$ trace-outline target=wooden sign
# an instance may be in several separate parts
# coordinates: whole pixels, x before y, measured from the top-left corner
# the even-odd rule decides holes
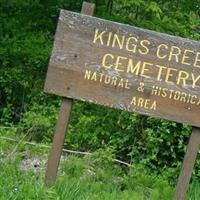
[[[51,93],[65,97],[86,101],[117,108],[133,112],[138,112],[146,115],[155,116],[179,122],[188,123],[195,126],[200,126],[199,114],[200,112],[200,43],[195,41],[172,36],[104,20],[89,16],[72,12],[61,10],[55,40],[54,46],[50,62],[45,85],[45,91]]]
[[[82,14],[61,10],[53,50],[48,70],[45,86],[45,91],[51,93],[64,97],[62,103],[56,126],[52,148],[49,156],[45,178],[45,184],[50,185],[55,181],[60,160],[64,138],[70,115],[73,99],[77,99],[126,110],[131,112],[133,111],[152,116],[156,116],[180,122],[188,123],[194,126],[200,127],[199,113],[200,109],[200,43],[198,42],[155,32],[92,17],[86,15],[93,15],[95,5],[84,2],[82,8]],[[200,128],[193,127],[192,132],[173,200],[184,200],[194,166],[200,143]]]

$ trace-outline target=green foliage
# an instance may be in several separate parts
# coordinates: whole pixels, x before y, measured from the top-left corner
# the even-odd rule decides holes
[[[136,25],[145,28],[151,29],[157,31],[194,39],[199,40],[200,38],[199,31],[199,25],[200,25],[198,12],[199,8],[199,0],[189,1],[185,0],[185,1],[162,1],[130,0],[117,0],[114,9],[116,9],[116,13],[120,13],[120,20],[127,23]],[[119,14],[116,14],[115,20],[118,16],[119,19]]]
[[[14,199],[19,200],[27,200],[25,199],[35,200],[58,199],[63,200],[67,199],[72,200],[83,200],[87,199],[94,200],[122,200],[171,200],[173,191],[171,184],[169,184],[165,175],[161,176],[149,171],[142,165],[133,165],[128,169],[122,170],[120,166],[113,163],[114,154],[113,150],[108,148],[99,150],[93,154],[80,157],[69,155],[66,156],[62,159],[56,183],[51,187],[45,187],[43,179],[44,171],[44,164],[39,165],[38,169],[34,171],[34,163],[30,162],[32,160],[40,158],[41,163],[46,160],[48,151],[37,146],[20,145],[25,141],[19,137],[19,143],[15,143],[8,140],[0,140],[0,167],[1,171],[0,176],[0,200],[10,200]],[[199,200],[199,181],[195,181],[190,186],[187,196],[187,200]],[[5,136],[14,137],[18,130],[13,127],[12,129],[0,130],[0,137]],[[167,169],[165,173],[171,173]],[[7,156],[12,153],[12,157]],[[22,163],[26,163],[23,168]]]
[[[128,174],[125,178],[125,182],[129,187],[134,189],[137,190],[142,190],[145,195],[146,193],[146,198],[149,199],[159,200],[160,199],[165,200],[172,199],[173,195],[171,187],[167,181],[164,178],[154,174],[149,175],[151,174],[141,165],[137,165],[139,166],[133,166],[130,170]]]
[[[85,151],[89,149],[93,151],[99,148],[111,147],[114,151],[117,158],[135,163],[139,162],[157,171],[165,169],[169,167],[180,167],[180,161],[182,161],[183,155],[186,149],[186,145],[191,131],[191,128],[185,125],[149,117],[143,116],[133,113],[129,113],[111,109],[100,106],[91,107],[91,105],[77,102],[74,106],[74,112],[72,113],[70,126],[69,128],[68,137],[66,137],[66,147],[70,147],[74,149],[79,149]],[[198,168],[195,173],[198,174]]]
[[[46,1],[48,0],[0,0],[0,110],[0,126],[18,126],[18,131],[28,135],[31,140],[50,142],[52,135],[59,107],[59,98],[54,96],[49,95],[42,93],[48,62],[52,47],[54,35],[60,8],[80,12],[82,1],[66,0]],[[191,128],[187,126],[176,123],[126,112],[86,103],[79,102],[75,102],[73,108],[68,134],[65,143],[65,147],[85,151],[95,151],[98,149],[112,149],[112,155],[128,162],[140,163],[152,170],[156,170],[158,173],[170,167],[172,172],[168,175],[173,179],[177,176],[176,170],[180,168]],[[163,0],[158,1],[154,0],[92,0],[88,2],[95,2],[97,6],[95,16],[134,25],[141,27],[197,40],[200,40],[199,0],[190,1],[186,0],[179,1]],[[198,159],[194,174],[197,178],[200,177],[200,159]]]
[[[36,172],[28,169],[21,170],[19,167],[22,161],[21,157],[17,156],[10,161],[2,160],[0,162],[1,171],[0,176],[0,192],[1,200],[7,200],[11,199],[22,200],[28,199],[33,200],[37,199],[40,200],[52,199],[66,200],[64,199],[73,200],[83,200],[87,199],[94,200],[131,200],[168,200],[172,199],[172,194],[173,190],[169,185],[169,184],[163,177],[149,174],[141,167],[132,167],[127,175],[119,176],[119,174],[115,174],[115,170],[107,172],[106,167],[112,168],[114,165],[110,163],[109,165],[103,166],[103,171],[99,172],[99,166],[97,166],[91,170],[91,166],[87,163],[90,159],[81,158],[70,156],[62,163],[58,180],[54,186],[50,187],[45,187],[43,180],[43,169]],[[199,183],[195,183],[190,186],[187,200],[199,200]],[[98,178],[100,173],[105,175],[104,182]],[[107,174],[111,174],[108,177]],[[113,178],[115,179],[113,184]]]
[[[53,137],[53,135],[52,135],[56,121],[57,111],[57,107],[54,105],[53,104],[45,107],[42,106],[37,104],[33,104],[31,107],[31,109],[29,111],[25,112],[19,125],[20,125],[21,131],[25,134],[26,134],[30,141],[31,140],[35,140],[39,142],[46,139],[48,140],[49,137]]]

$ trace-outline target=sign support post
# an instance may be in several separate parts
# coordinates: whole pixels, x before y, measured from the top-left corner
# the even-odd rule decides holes
[[[58,118],[54,135],[52,148],[50,153],[49,155],[46,172],[45,177],[45,183],[46,185],[50,185],[54,183],[56,179],[58,168],[60,161],[62,150],[63,147],[65,134],[68,124],[73,101],[72,99],[66,98],[64,97],[62,101],[62,103],[59,114]],[[87,3],[88,2],[83,2],[81,13],[84,14],[89,15],[93,15],[95,8],[95,4]]]
[[[64,141],[65,134],[69,119],[73,100],[66,98],[65,97],[62,101],[62,103],[59,114],[58,118],[54,135],[52,148],[50,153],[49,155],[47,167],[45,177],[45,183],[46,185],[50,185],[54,183],[55,182],[61,155]]]
[[[184,200],[189,184],[194,166],[199,148],[200,144],[200,128],[193,127],[192,134],[190,138],[189,142],[185,156],[182,169],[180,174],[179,177],[178,183],[176,189],[174,200]]]

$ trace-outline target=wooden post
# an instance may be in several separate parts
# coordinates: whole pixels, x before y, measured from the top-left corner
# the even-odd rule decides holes
[[[50,185],[55,182],[56,177],[60,160],[63,145],[64,141],[65,134],[68,123],[73,100],[65,98],[64,98],[62,102],[61,108],[59,114],[57,122],[54,136],[53,140],[53,144],[49,157],[46,171],[45,180],[46,185]]]
[[[94,13],[95,8],[95,4],[90,3],[86,2],[83,2],[81,12],[82,14],[91,15],[91,17]]]
[[[175,193],[174,200],[184,200],[186,195],[186,194],[189,184],[194,166],[197,155],[199,149],[200,141],[200,128],[193,127],[192,133],[185,156],[181,173],[180,173],[178,182]]]
[[[51,151],[49,155],[46,172],[45,177],[45,183],[46,185],[50,185],[54,183],[56,179],[57,173],[63,146],[65,134],[67,128],[71,110],[73,100],[72,99],[64,98],[62,101],[62,103],[57,122],[53,140],[53,145]],[[93,15],[95,7],[95,4],[87,3],[88,2],[83,2],[82,9],[81,13],[88,15]]]

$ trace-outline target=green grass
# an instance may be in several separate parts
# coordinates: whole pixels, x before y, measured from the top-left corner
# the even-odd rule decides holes
[[[144,186],[148,186],[152,179],[147,180],[143,180],[143,185],[141,185],[141,182],[136,185],[132,188],[127,186],[125,180],[124,182],[119,180],[119,183],[114,181],[114,175],[109,172],[104,171],[96,171],[92,173],[89,169],[83,169],[81,165],[85,162],[82,159],[74,157],[69,157],[67,162],[62,163],[62,169],[63,174],[59,176],[59,177],[56,183],[53,187],[45,187],[43,183],[43,177],[44,171],[42,170],[35,173],[30,170],[25,171],[19,170],[18,164],[19,165],[21,161],[20,157],[15,160],[8,162],[10,163],[2,162],[0,164],[1,171],[0,176],[0,194],[1,200],[16,199],[16,200],[29,199],[54,199],[67,200],[65,199],[74,200],[84,200],[88,199],[99,200],[112,200],[131,199],[135,200],[150,199],[160,199],[163,194],[163,199],[169,199],[166,197],[170,197],[170,188],[167,189],[163,188],[164,185],[160,187],[152,189]],[[69,166],[64,168],[64,163]],[[162,194],[159,194],[159,191],[162,191]],[[68,171],[64,171],[67,167]],[[145,184],[145,181],[150,182]]]
[[[37,146],[29,146],[23,142],[17,144],[0,139],[0,200],[46,200],[50,199],[61,200],[168,200],[172,199],[173,193],[173,188],[169,183],[165,177],[148,172],[143,166],[134,166],[125,170],[117,165],[112,163],[110,152],[99,151],[91,156],[79,157],[70,155],[65,157],[65,158],[61,163],[56,183],[51,187],[45,187],[44,182],[45,164],[47,157],[48,150],[41,149]],[[189,188],[187,200],[200,200],[200,187],[199,182],[194,182]],[[25,168],[21,168],[22,163],[28,160],[33,160],[33,157],[43,161],[40,167],[35,171],[30,163]],[[0,136],[8,134],[10,137],[14,137],[13,129],[10,133],[5,131],[0,131]]]

